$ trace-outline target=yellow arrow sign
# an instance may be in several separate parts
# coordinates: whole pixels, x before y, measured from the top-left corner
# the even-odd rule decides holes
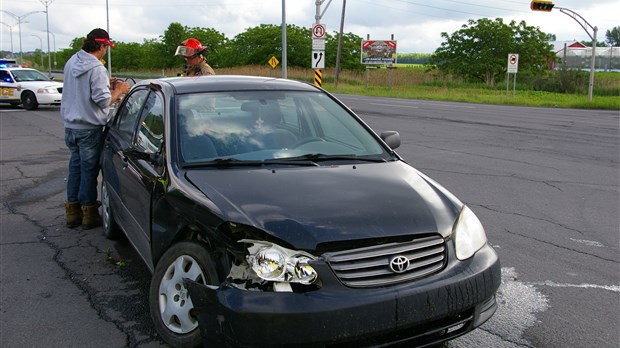
[[[276,67],[279,63],[278,59],[274,56],[272,56],[268,62],[270,66],[274,69],[276,68]]]

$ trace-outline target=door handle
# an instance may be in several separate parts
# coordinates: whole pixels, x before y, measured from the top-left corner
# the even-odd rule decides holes
[[[116,152],[118,153],[117,154],[120,158],[122,162],[122,165],[123,169],[127,168],[128,164],[128,158],[124,153],[124,152],[120,150]]]

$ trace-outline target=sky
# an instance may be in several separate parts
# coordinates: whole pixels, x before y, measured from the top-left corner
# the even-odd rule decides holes
[[[283,0],[171,0],[0,0],[0,50],[7,50],[20,51],[20,35],[22,51],[27,52],[42,48],[48,52],[47,33],[49,27],[49,50],[68,48],[74,38],[86,36],[89,31],[97,27],[108,29],[113,41],[141,43],[145,41],[159,38],[173,21],[188,27],[214,28],[230,39],[249,28],[264,24],[281,25]],[[598,27],[597,41],[604,41],[606,31],[620,25],[620,0],[555,0],[555,9],[551,12],[535,12],[530,10],[530,0],[373,0],[347,0],[343,32],[356,34],[364,39],[385,40],[394,35],[398,53],[433,53],[442,42],[441,32],[454,33],[470,20],[503,18],[504,23],[525,21],[527,25],[539,27],[543,32],[556,35],[558,41],[591,40],[580,23],[592,31],[585,23],[559,11],[559,7],[572,10],[593,26]],[[317,9],[316,0],[285,0],[286,23],[309,28],[316,22]],[[344,0],[323,0],[320,10],[322,14],[321,21],[329,33],[335,34],[339,31]]]

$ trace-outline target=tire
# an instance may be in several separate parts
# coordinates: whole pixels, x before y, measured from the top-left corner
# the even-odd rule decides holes
[[[103,224],[103,228],[105,237],[111,240],[116,240],[122,237],[122,232],[120,228],[114,218],[113,211],[111,205],[109,193],[107,187],[108,185],[104,180],[101,187],[102,218]]]
[[[21,100],[23,107],[27,110],[36,110],[38,107],[38,103],[35,94],[31,91],[24,91],[21,96]]]
[[[204,285],[211,284],[217,284],[218,279],[213,259],[204,244],[192,241],[183,241],[174,245],[166,251],[157,264],[151,282],[149,294],[149,303],[152,320],[157,331],[164,340],[173,347],[200,347],[202,340],[196,314],[183,282],[183,278],[189,278]]]

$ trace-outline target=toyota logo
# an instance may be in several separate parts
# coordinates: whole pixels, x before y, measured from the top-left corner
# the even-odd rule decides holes
[[[398,273],[402,273],[406,271],[409,267],[410,262],[408,258],[400,255],[395,257],[390,261],[390,268],[393,272]]]

